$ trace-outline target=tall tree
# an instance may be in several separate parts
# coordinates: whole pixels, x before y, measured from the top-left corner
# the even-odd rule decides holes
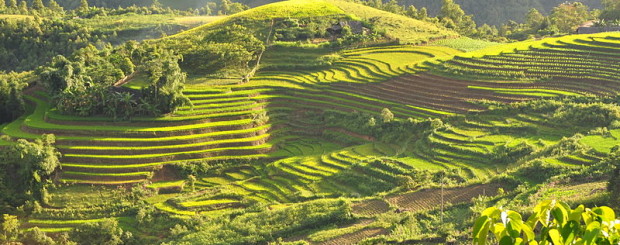
[[[89,9],[89,5],[87,0],[81,0],[80,4],[77,10],[80,11],[87,11]]]
[[[18,9],[18,7],[17,0],[9,0],[9,9],[14,10],[12,11],[17,11]]]
[[[48,7],[50,10],[51,11],[56,14],[62,14],[64,11],[63,7],[58,4],[55,0],[50,0],[48,3]]]
[[[529,28],[534,29],[538,29],[542,25],[545,18],[537,9],[533,8],[527,13],[525,23]]]
[[[405,13],[408,17],[414,18],[417,19],[419,11],[417,9],[414,5],[410,5],[407,9]]]
[[[27,3],[27,1],[21,1],[19,5],[19,13],[23,15],[25,15],[29,14],[29,9]]]
[[[7,214],[3,214],[2,220],[2,223],[0,223],[0,242],[2,242],[2,244],[12,244],[17,238],[17,237],[19,230],[19,221],[17,217],[12,215]]]
[[[471,15],[466,15],[459,4],[455,4],[453,0],[443,0],[443,4],[440,10],[439,16],[442,20],[444,24],[448,27],[454,26],[455,29],[460,33],[464,35],[473,35],[476,25]]]
[[[565,33],[570,33],[575,32],[577,26],[578,26],[586,21],[590,18],[590,14],[587,6],[582,3],[578,2],[572,3],[565,3],[561,4],[554,8],[550,16],[553,24],[558,28],[560,32]]]
[[[43,0],[34,0],[32,5],[32,9],[35,10],[40,11],[45,9],[45,7],[42,1]]]
[[[600,16],[602,19],[609,20],[619,20],[620,18],[620,0],[604,0],[602,1],[604,8]]]
[[[228,15],[230,11],[231,0],[221,0],[219,6],[220,11],[220,15]]]
[[[2,11],[6,10],[6,6],[7,8],[5,0],[0,0],[0,11]]]

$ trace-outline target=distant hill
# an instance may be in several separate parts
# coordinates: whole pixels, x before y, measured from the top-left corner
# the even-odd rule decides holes
[[[455,2],[461,5],[464,11],[468,14],[473,14],[477,24],[481,25],[485,23],[492,25],[500,25],[510,20],[514,20],[519,22],[523,21],[526,14],[531,8],[535,8],[544,13],[549,13],[553,7],[567,1],[565,0],[519,0],[515,1],[481,0],[455,0]],[[441,7],[442,0],[399,0],[400,3],[407,6],[414,5],[419,9],[425,6],[428,10],[430,15],[435,16]],[[584,4],[588,5],[591,9],[596,8],[601,8],[601,0],[579,0]]]
[[[148,6],[152,4],[154,0],[87,0],[91,6],[108,7],[119,7],[117,6],[125,7],[134,5],[139,6]],[[201,8],[205,6],[208,2],[217,2],[217,0],[159,0],[164,6],[168,6],[175,9],[185,10],[191,8]],[[238,2],[254,7],[278,1],[279,0],[233,0],[233,2]],[[78,7],[80,3],[80,0],[56,0],[59,4],[65,8],[69,9],[73,9]],[[48,0],[44,0],[45,3]],[[32,2],[32,0],[27,1]]]
[[[327,17],[337,20],[360,20],[372,26],[374,30],[384,33],[386,37],[397,40],[401,43],[417,44],[439,39],[458,36],[458,34],[432,23],[426,22],[387,12],[359,4],[338,0],[291,0],[266,5],[251,9],[188,31],[175,36],[193,35],[202,32],[208,32],[233,23],[243,25],[253,30],[259,39],[264,40],[264,36],[269,30],[269,24],[271,19],[285,18],[294,18],[302,20],[308,18],[310,18],[301,22],[318,22],[319,19],[324,22]]]

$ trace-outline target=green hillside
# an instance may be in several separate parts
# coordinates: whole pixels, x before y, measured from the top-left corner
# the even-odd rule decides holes
[[[271,20],[275,18],[293,18],[303,20],[307,18],[314,19],[324,19],[326,17],[334,23],[328,23],[328,27],[339,20],[361,20],[373,27],[372,29],[382,33],[388,37],[397,41],[402,44],[418,44],[432,40],[458,36],[458,34],[433,24],[405,17],[358,4],[342,1],[318,0],[303,1],[299,0],[292,0],[260,6],[256,8],[233,15],[221,20],[172,36],[171,38],[183,38],[187,37],[192,38],[200,35],[198,34],[214,30],[233,23],[241,24],[251,29],[259,39],[264,40],[264,36],[268,34]]]
[[[104,31],[150,29],[157,17],[167,24],[210,22],[166,38],[99,48],[93,46],[24,74],[0,74],[0,112],[13,117],[0,122],[0,209],[7,214],[1,217],[0,243],[34,244],[140,244],[471,244],[476,217],[489,207],[505,207],[525,213],[543,200],[563,200],[570,209],[558,206],[553,211],[536,213],[559,219],[579,205],[618,207],[620,126],[620,32],[565,36],[505,44],[462,37],[437,25],[341,0],[290,0],[264,5],[225,17],[183,17],[167,15],[104,16],[72,20]],[[371,33],[329,33],[326,29],[341,21],[359,21]],[[590,236],[609,234],[595,227],[582,228]],[[607,209],[594,219],[615,219]],[[190,101],[183,103],[170,99],[179,94]],[[79,106],[103,107],[100,113]],[[124,110],[136,112],[126,117],[116,115]],[[225,63],[218,71],[208,70],[221,62]],[[78,106],[73,113],[63,103]],[[57,157],[60,166],[50,167]]]

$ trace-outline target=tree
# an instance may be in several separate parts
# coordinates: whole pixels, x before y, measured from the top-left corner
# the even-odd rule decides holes
[[[579,2],[572,3],[564,3],[559,5],[553,9],[551,15],[550,15],[552,23],[558,28],[560,32],[565,33],[572,33],[576,31],[576,27],[583,23],[590,18],[590,15],[587,6]]]
[[[179,66],[179,60],[181,60],[181,56],[176,54],[171,50],[166,50],[160,47],[154,47],[153,54],[157,57],[148,61],[144,65],[144,69],[149,77],[149,86],[142,90],[146,97],[151,103],[156,105],[164,113],[174,112],[180,106],[191,104],[188,98],[182,93],[184,86],[186,75]]]
[[[23,15],[28,15],[29,13],[29,9],[27,3],[27,1],[21,1],[19,5],[19,13]]]
[[[541,26],[542,25],[545,18],[537,9],[533,8],[527,13],[525,23],[530,29],[533,29],[538,30]]]
[[[58,4],[55,0],[50,0],[48,3],[48,9],[55,14],[60,14],[64,12],[64,11],[63,7]]]
[[[604,7],[604,8],[599,18],[609,21],[615,20],[619,20],[620,18],[620,0],[603,0],[602,3]]]
[[[381,117],[384,123],[391,122],[393,119],[394,121],[394,114],[387,108],[383,108],[381,112]]]
[[[79,244],[106,245],[120,245],[135,240],[130,232],[125,232],[119,227],[117,219],[107,218],[100,222],[82,224],[74,229],[71,233],[71,237]]]
[[[0,224],[0,241],[4,244],[9,244],[17,239],[17,238],[19,234],[19,221],[17,217],[12,215],[7,214],[3,214],[1,226]]]
[[[471,15],[465,15],[465,13],[462,9],[460,5],[456,4],[453,0],[443,0],[443,4],[440,10],[439,16],[448,28],[452,22],[454,25],[455,29],[460,33],[464,35],[473,35],[476,25]]]
[[[24,234],[24,238],[20,239],[24,244],[41,245],[56,245],[56,242],[50,237],[45,234],[46,233],[42,231],[37,227],[35,227],[30,230]]]
[[[55,140],[55,136],[46,134],[39,139],[31,142],[24,139],[19,139],[16,144],[11,147],[0,157],[0,161],[5,169],[10,171],[6,173],[9,178],[4,180],[0,185],[8,187],[12,190],[14,195],[18,195],[25,199],[32,200],[36,199],[41,201],[44,194],[45,184],[55,170],[60,167],[60,154],[54,146]]]
[[[45,7],[42,1],[43,0],[34,0],[33,2],[32,9],[35,10],[40,11],[45,9]]]
[[[419,15],[419,13],[417,9],[414,5],[410,5],[407,9],[405,13],[405,15],[411,18],[413,18],[417,19]]]
[[[228,15],[230,11],[231,0],[220,0],[219,9],[220,10],[219,13],[221,15]]]
[[[9,10],[11,10],[14,14],[17,10],[18,12],[18,7],[17,0],[9,0]]]
[[[86,0],[81,0],[79,7],[76,9],[80,12],[84,12],[88,11],[89,7],[88,1]]]
[[[453,22],[459,24],[462,19],[465,15],[465,12],[461,9],[460,5],[456,4],[453,0],[442,0],[442,6],[439,13],[438,17],[443,18],[441,19],[447,18],[451,19]]]
[[[418,15],[417,19],[424,20],[427,18],[428,18],[428,12],[427,8],[423,7],[424,8],[421,8],[418,14]]]
[[[6,6],[7,8],[5,0],[0,0],[0,11],[2,11],[6,10]]]

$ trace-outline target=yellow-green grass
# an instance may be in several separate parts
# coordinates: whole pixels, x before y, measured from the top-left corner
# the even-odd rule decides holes
[[[335,82],[344,82],[361,83],[378,82],[407,73],[409,68],[429,58],[436,57],[444,57],[460,53],[460,51],[446,47],[432,46],[419,47],[404,45],[399,46],[393,46],[355,49],[343,52],[343,59],[336,61],[332,66],[319,71],[297,72],[278,73],[272,72],[267,72],[259,73],[250,83],[241,85],[245,87],[256,85],[256,86],[268,84],[270,80],[280,80],[279,84],[288,82],[292,84],[315,84]],[[335,74],[326,78],[325,73]]]
[[[4,14],[0,14],[0,19],[7,20],[19,20],[30,19],[34,19],[34,16],[28,15],[22,15]]]
[[[63,174],[75,175],[82,176],[89,176],[110,177],[127,177],[131,176],[138,177],[146,177],[151,175],[153,173],[149,172],[138,172],[118,173],[100,173],[84,172],[68,171],[64,171]]]
[[[82,184],[103,185],[111,185],[109,186],[118,185],[122,185],[133,184],[143,182],[147,180],[145,179],[125,180],[118,181],[104,180],[92,180],[76,179],[72,179],[64,178],[59,181],[63,183]]]
[[[105,219],[98,219],[78,220],[63,220],[55,219],[51,220],[45,219],[47,220],[39,219],[32,219],[28,220],[28,224],[37,225],[57,226],[68,225],[75,225],[87,223],[94,223],[103,221]]]
[[[577,96],[581,94],[567,91],[547,89],[529,89],[523,88],[525,89],[513,88],[498,88],[478,86],[468,86],[468,88],[482,90],[493,91],[497,93],[504,94],[524,95],[528,95],[540,97],[545,97],[568,96]]]
[[[129,14],[102,16],[97,16],[92,18],[76,19],[70,20],[91,28],[95,30],[106,32],[121,31],[143,30],[156,27],[162,25],[177,26],[187,28],[195,27],[216,21],[225,18],[225,16],[181,16],[170,14],[140,15],[142,14],[127,13]]]
[[[244,143],[257,141],[261,140],[266,139],[271,135],[266,133],[260,135],[251,137],[243,138],[238,138],[217,140],[209,141],[187,144],[179,144],[164,146],[94,146],[72,145],[62,145],[56,146],[60,149],[85,150],[92,150],[96,152],[98,150],[149,150],[172,149],[179,149],[204,146],[224,144],[233,143]]]
[[[490,47],[501,45],[501,43],[494,42],[483,40],[474,39],[467,37],[459,37],[461,38],[445,39],[441,40],[431,43],[434,45],[444,46],[452,48],[466,52],[470,52]]]
[[[251,150],[270,149],[272,146],[272,144],[267,143],[264,144],[253,146],[224,147],[193,151],[179,152],[170,153],[152,154],[142,154],[120,155],[111,155],[79,154],[65,154],[64,157],[94,158],[99,159],[145,159],[162,157],[171,156],[183,155],[188,154],[196,154],[218,152],[222,152],[236,150]]]
[[[550,77],[558,77],[574,79],[591,79],[609,81],[617,81],[618,68],[610,57],[617,57],[620,50],[617,46],[618,42],[610,38],[620,37],[620,33],[601,33],[599,34],[571,35],[557,38],[549,38],[538,41],[527,41],[495,46],[468,53],[458,54],[453,57],[430,60],[420,67],[425,67],[435,74],[480,80],[538,80]],[[545,96],[546,93],[530,92],[522,95],[539,96]],[[578,57],[571,58],[574,51]],[[546,86],[540,82],[539,86]],[[557,52],[552,55],[548,52]]]
[[[180,205],[187,208],[202,207],[216,205],[223,205],[228,204],[239,203],[239,200],[231,199],[209,199],[211,200],[199,201],[194,201],[184,202],[180,203]]]
[[[165,202],[161,202],[163,203],[157,203],[153,206],[160,210],[166,212],[178,215],[191,216],[196,215],[197,213],[193,211],[190,211],[180,210],[173,207],[167,203]]]
[[[185,182],[184,180],[181,180],[177,181],[170,181],[156,182],[148,185],[147,187],[150,188],[161,188],[184,186]]]
[[[187,130],[201,128],[206,128],[222,126],[226,126],[245,125],[251,123],[253,119],[245,119],[226,121],[201,123],[185,125],[162,127],[151,127],[129,126],[100,126],[78,125],[66,125],[49,123],[44,120],[46,112],[50,110],[50,105],[42,100],[31,96],[24,96],[29,100],[35,102],[37,105],[33,114],[27,117],[24,121],[24,125],[34,128],[52,130],[57,129],[79,131],[89,130],[94,132],[101,131],[137,132],[166,132]]]
[[[182,162],[186,162],[188,160],[172,160],[174,161],[153,162],[137,164],[128,164],[124,165],[110,164],[100,164],[92,165],[94,164],[72,163],[64,163],[61,165],[65,166],[81,168],[106,169],[121,169],[142,168],[163,165],[178,163]],[[268,154],[251,154],[247,155],[230,155],[228,156],[224,155],[220,156],[199,158],[195,159],[190,159],[196,161],[211,161],[224,160],[247,159],[251,159],[266,158],[271,156]]]
[[[612,148],[616,146],[620,145],[620,130],[616,129],[610,130],[612,137],[606,137],[599,135],[590,135],[586,136],[580,140],[580,142],[591,147],[595,150],[602,153],[610,153]]]

